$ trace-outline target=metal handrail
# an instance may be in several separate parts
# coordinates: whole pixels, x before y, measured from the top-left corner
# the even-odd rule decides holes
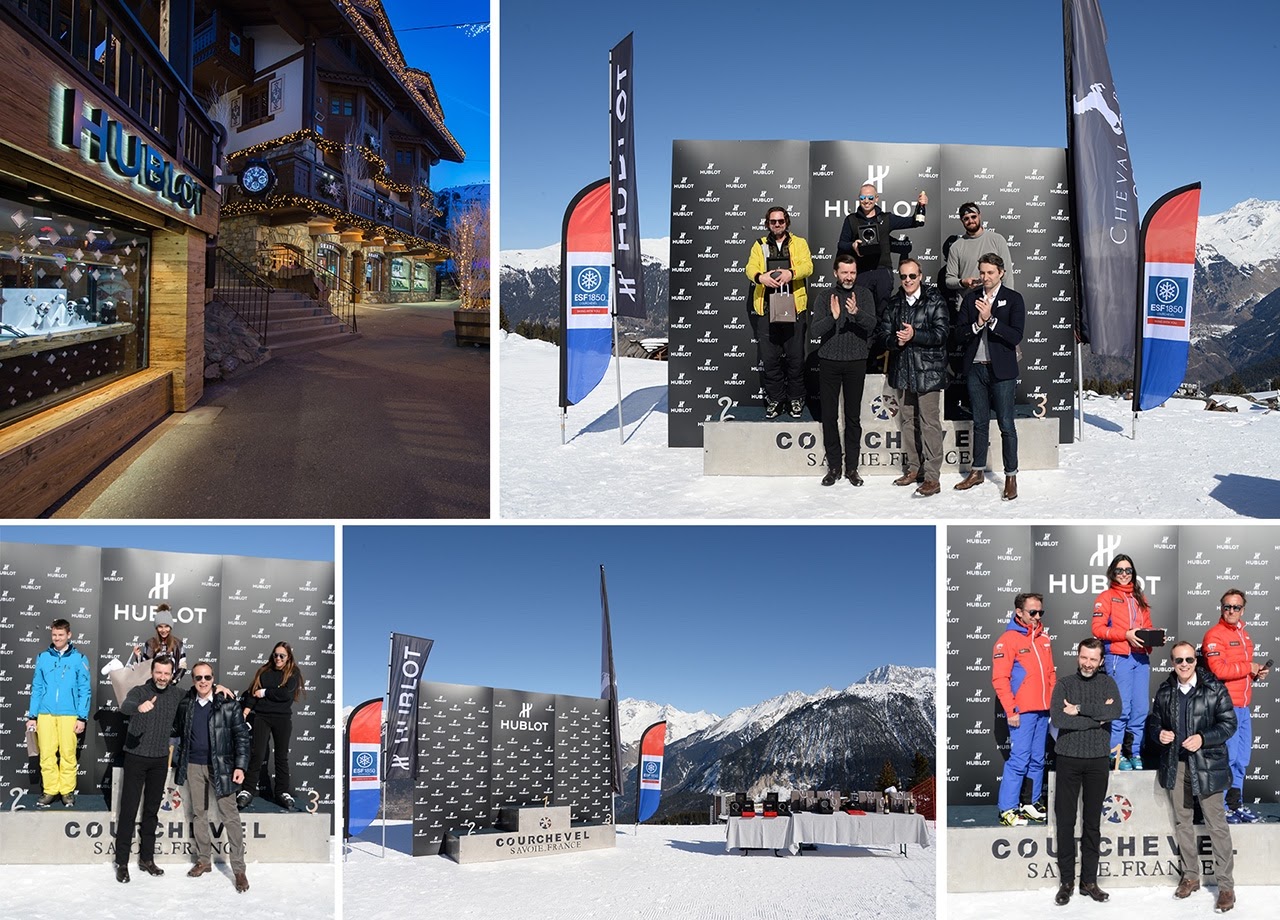
[[[211,274],[216,297],[234,311],[252,330],[258,337],[261,344],[266,345],[269,315],[270,300],[275,288],[250,267],[219,245],[214,252],[214,265]]]
[[[310,272],[318,288],[317,300],[338,319],[349,326],[351,332],[357,332],[356,304],[357,292],[355,287],[350,281],[330,273],[316,261],[290,246],[268,246],[263,254],[270,260],[271,271],[275,272],[282,268],[293,267],[304,269]]]

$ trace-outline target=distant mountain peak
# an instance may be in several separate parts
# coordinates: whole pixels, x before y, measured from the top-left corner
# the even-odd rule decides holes
[[[1235,205],[1226,211],[1218,214],[1199,216],[1197,227],[1197,260],[1205,267],[1218,256],[1239,267],[1280,260],[1280,201],[1267,201],[1251,198]]]

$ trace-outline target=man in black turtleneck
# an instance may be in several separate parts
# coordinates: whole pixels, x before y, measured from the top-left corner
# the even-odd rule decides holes
[[[842,252],[836,258],[833,266],[836,284],[828,290],[817,292],[812,302],[810,335],[819,339],[819,385],[824,446],[827,470],[821,485],[831,486],[840,478],[843,464],[845,474],[853,486],[864,485],[857,471],[862,431],[860,419],[869,345],[876,322],[875,302],[870,290],[856,285],[858,271],[855,256]],[[844,399],[845,425],[843,452],[839,427],[839,408],[842,391]]]
[[[1055,747],[1056,770],[1055,809],[1057,856],[1060,884],[1055,903],[1061,907],[1070,901],[1075,880],[1076,860],[1075,825],[1077,809],[1082,793],[1080,892],[1098,901],[1106,901],[1109,895],[1097,886],[1101,812],[1107,788],[1110,746],[1110,722],[1121,715],[1121,696],[1115,680],[1101,670],[1103,647],[1099,639],[1090,636],[1078,644],[1078,672],[1062,676],[1054,686],[1051,704],[1051,724],[1057,733]]]

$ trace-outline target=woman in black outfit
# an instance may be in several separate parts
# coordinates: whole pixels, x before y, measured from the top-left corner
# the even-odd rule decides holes
[[[253,747],[242,789],[237,796],[237,806],[242,809],[250,803],[258,787],[258,775],[269,740],[274,748],[275,771],[274,788],[276,802],[284,808],[293,808],[294,799],[291,793],[289,769],[289,747],[292,735],[292,703],[305,694],[305,681],[296,664],[290,644],[281,641],[274,646],[269,660],[258,669],[250,687],[242,696],[241,700],[246,720],[252,713]]]

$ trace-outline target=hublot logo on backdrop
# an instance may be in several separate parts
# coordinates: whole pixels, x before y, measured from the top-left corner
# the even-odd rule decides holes
[[[768,193],[767,190],[762,189],[757,196],[752,198],[752,203],[762,203],[771,202],[774,200],[773,196]]]
[[[673,189],[689,189],[693,188],[693,183],[689,181],[689,176],[683,176],[679,182],[673,184]]]
[[[770,168],[768,163],[764,161],[759,168],[753,170],[753,175],[763,176],[774,175],[774,169]]]
[[[716,168],[714,162],[709,162],[706,167],[700,170],[700,175],[720,175],[721,171],[719,168]]]
[[[741,177],[734,177],[734,181],[727,183],[725,187],[731,189],[744,189],[747,187],[746,183],[741,182]]]
[[[1047,254],[1041,254],[1041,250],[1037,248],[1030,254],[1023,258],[1027,261],[1047,261]]]
[[[1047,203],[1040,200],[1040,195],[1034,195],[1031,200],[1025,203],[1029,207],[1045,207]]]

